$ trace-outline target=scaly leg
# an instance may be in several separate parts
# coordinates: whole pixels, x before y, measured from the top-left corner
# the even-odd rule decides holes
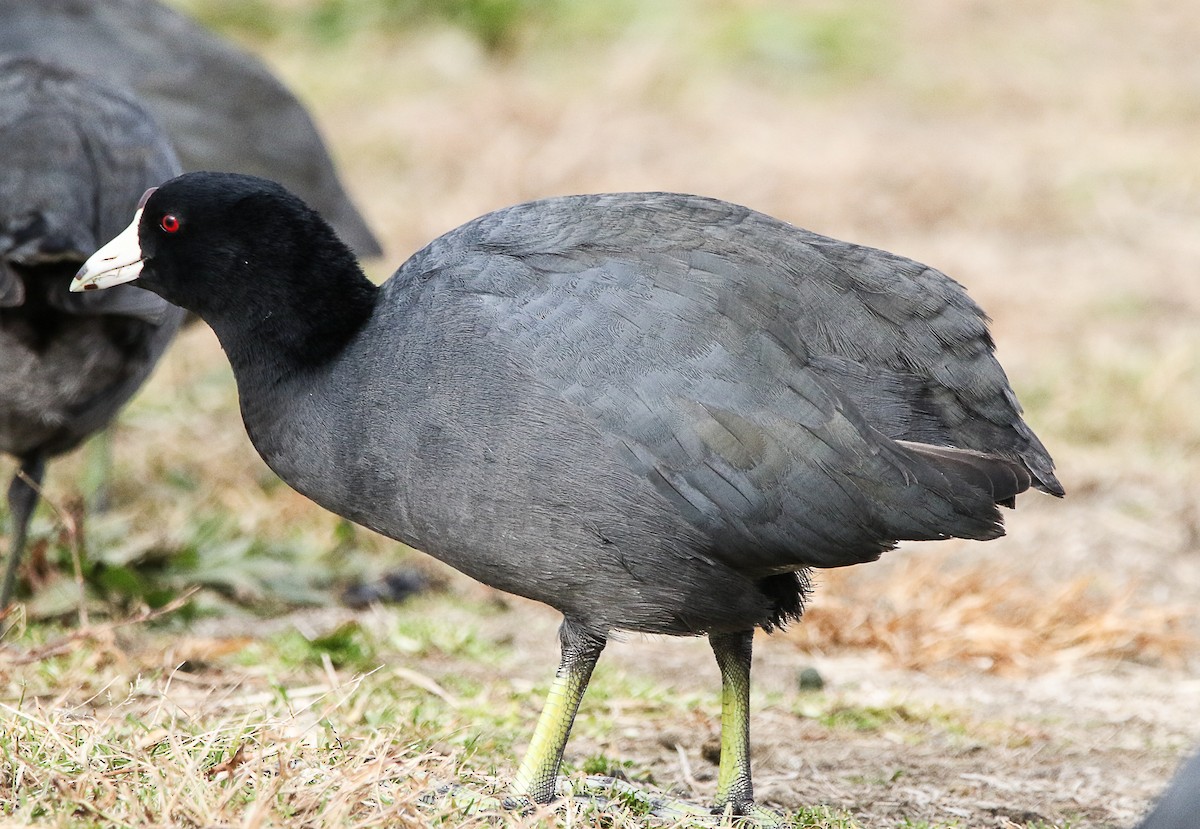
[[[505,805],[516,805],[523,799],[539,804],[549,803],[554,797],[556,780],[564,749],[579,705],[606,640],[578,627],[567,618],[560,627],[561,661],[529,746],[515,778],[510,799]]]
[[[719,813],[730,810],[733,815],[751,818],[771,825],[780,821],[778,815],[754,804],[750,762],[749,719],[750,710],[749,699],[753,630],[735,633],[708,634],[721,673],[722,689],[721,746],[715,811]]]
[[[14,591],[16,577],[26,540],[28,525],[39,498],[38,491],[45,472],[45,458],[42,453],[36,452],[21,459],[20,471],[14,476],[8,491],[8,499],[12,532],[9,556],[0,590],[0,612],[8,607]],[[32,487],[24,478],[32,482]]]

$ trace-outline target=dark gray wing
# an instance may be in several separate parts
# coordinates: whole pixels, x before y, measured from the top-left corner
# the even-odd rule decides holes
[[[674,194],[615,194],[533,202],[483,217],[478,230],[481,244],[546,271],[603,264],[654,271],[666,288],[668,279],[703,292],[696,307],[726,318],[742,332],[770,331],[786,348],[804,356],[812,369],[850,400],[871,425],[892,439],[963,448],[1019,459],[1031,470],[1037,488],[1061,496],[1050,455],[1021,417],[1021,408],[995,355],[986,316],[959,284],[938,270],[887,252],[831,239],[727,202]]]
[[[3,439],[11,451],[62,452],[105,425],[146,378],[182,323],[183,312],[150,292],[128,285],[111,291],[72,295],[67,289],[73,273],[88,255],[129,223],[143,190],[179,173],[179,165],[165,135],[128,92],[24,57],[0,62],[0,262],[0,290],[8,304],[0,328],[6,359],[0,362],[0,406],[4,411]]]
[[[804,293],[801,301],[810,304],[812,317],[853,321],[844,328],[816,325],[807,340],[818,369],[854,401],[871,424],[895,439],[967,448],[1021,459],[1034,476],[1034,487],[1059,497],[1064,493],[1047,450],[1021,417],[1022,409],[995,354],[986,316],[956,281],[933,268],[881,250],[838,241],[799,230],[814,255],[801,270],[807,286],[823,286]]]
[[[497,345],[545,393],[568,401],[605,436],[629,466],[647,476],[713,539],[715,553],[746,572],[765,573],[803,565],[838,566],[871,559],[900,539],[991,538],[1003,533],[996,505],[1031,485],[1022,463],[976,452],[897,443],[872,424],[818,358],[826,344],[870,337],[886,342],[886,324],[838,298],[854,290],[836,270],[830,283],[804,233],[739,207],[710,200],[662,193],[566,198],[518,206],[482,218],[439,240],[401,268],[395,289],[424,282],[426,289],[459,293],[482,308]]]
[[[278,180],[318,210],[360,256],[378,256],[380,245],[345,192],[319,133],[304,107],[257,59],[210,33],[182,15],[152,0],[0,0],[0,55],[25,54],[131,88],[170,137],[185,170],[220,170],[254,174]]]

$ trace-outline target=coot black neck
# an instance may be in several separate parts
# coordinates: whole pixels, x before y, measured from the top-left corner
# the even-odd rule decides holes
[[[342,352],[373,314],[379,289],[365,277],[352,253],[339,243],[335,248],[327,244],[315,246],[316,250],[277,250],[269,253],[270,261],[251,260],[238,264],[250,272],[266,267],[288,275],[287,280],[247,280],[261,289],[246,293],[207,319],[228,355],[241,387],[247,382],[272,385],[293,375],[320,370]]]

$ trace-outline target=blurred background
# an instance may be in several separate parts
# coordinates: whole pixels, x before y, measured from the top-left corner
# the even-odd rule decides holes
[[[967,825],[1127,825],[1200,732],[1200,466],[1200,57],[1200,12],[1190,4],[1150,0],[889,1],[679,0],[172,0],[171,4],[262,58],[310,109],[357,204],[387,252],[365,266],[379,280],[432,238],[486,211],[528,199],[579,192],[674,189],[735,201],[824,234],[887,249],[936,267],[958,279],[991,316],[999,354],[1033,426],[1055,457],[1068,497],[1024,496],[1000,542],[909,545],[874,565],[821,574],[805,623],[767,643],[763,661],[793,669],[810,663],[874,697],[880,686],[959,702],[1009,725],[1046,712],[1019,740],[1007,726],[995,767],[976,774],[1052,778],[1029,814],[987,813],[977,804],[1005,800],[1003,787],[962,793]],[[339,521],[280,484],[253,452],[240,422],[232,377],[213,335],[202,325],[187,329],[116,428],[112,512],[86,517],[87,564],[95,609],[160,605],[200,584],[182,615],[199,623],[329,604],[344,586],[403,565],[418,568],[450,603],[515,605],[426,558]],[[44,509],[34,525],[32,620],[72,613],[79,602],[61,521]],[[539,682],[552,671],[554,613],[529,605],[514,614],[504,647],[535,655],[524,674]],[[653,652],[659,678],[709,657],[676,643],[631,643],[622,664],[639,671]],[[86,495],[91,466],[86,451],[54,467],[46,493],[60,504]],[[892,816],[864,782],[798,794]],[[882,727],[845,750],[874,758],[896,749]],[[763,789],[782,798],[796,786],[769,782],[784,762],[767,738]],[[1057,778],[1032,760],[1050,753]]]

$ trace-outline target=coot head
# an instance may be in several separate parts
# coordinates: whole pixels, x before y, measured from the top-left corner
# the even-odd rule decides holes
[[[318,214],[276,182],[249,175],[201,172],[184,174],[144,193],[131,224],[90,259],[72,281],[72,291],[91,290],[131,282],[203,317],[227,347],[253,326],[277,328],[286,340],[310,339],[332,323],[336,328],[371,290],[352,252]]]

